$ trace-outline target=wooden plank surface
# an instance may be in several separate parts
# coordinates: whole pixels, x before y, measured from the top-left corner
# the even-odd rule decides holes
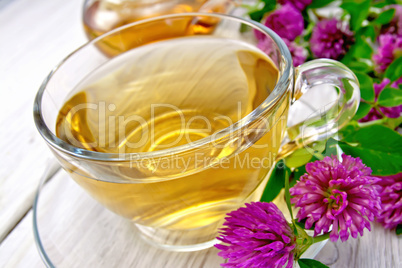
[[[356,239],[351,238],[344,242],[338,241],[335,243],[329,242],[322,250],[316,258],[331,267],[338,268],[348,267],[353,268],[398,268],[402,267],[402,237],[396,236],[395,231],[385,230],[381,225],[374,223],[376,224],[372,224],[372,232],[365,231],[363,236]]]
[[[44,188],[39,200],[39,213],[38,223],[43,245],[51,260],[56,267],[218,267],[222,259],[218,257],[216,248],[195,252],[170,252],[153,247],[142,240],[130,221],[123,219],[105,209],[87,195],[68,177],[64,171],[60,171]],[[30,212],[18,226],[0,246],[0,267],[42,267],[43,263],[38,259],[40,255],[32,253],[36,250],[34,243],[32,225],[32,212]]]
[[[0,149],[1,153],[0,176],[0,241],[5,237],[20,219],[24,216],[31,206],[35,189],[44,170],[50,154],[48,149],[34,126],[32,113],[34,97],[40,85],[51,69],[63,59],[66,55],[86,41],[80,21],[82,0],[76,0],[67,1],[57,0],[48,1],[44,0],[30,1],[26,0],[6,1],[0,8],[0,107]]]
[[[32,117],[32,105],[35,94],[45,76],[59,61],[85,41],[81,23],[81,8],[84,1],[40,0],[30,1],[26,0],[2,1],[0,7],[0,98],[0,148],[1,152],[0,179],[0,267],[45,267],[38,254],[33,238],[31,206],[35,191],[50,155],[49,151],[35,128]],[[159,250],[139,241],[138,234],[129,230],[130,224],[120,219],[116,220],[123,226],[109,233],[105,230],[111,230],[109,223],[102,226],[102,217],[110,218],[110,213],[96,205],[90,207],[71,196],[58,211],[59,225],[46,225],[46,221],[41,225],[43,232],[50,233],[56,243],[50,253],[57,257],[53,260],[62,264],[57,267],[81,267],[79,260],[73,258],[62,263],[63,249],[71,249],[69,254],[87,257],[89,265],[100,263],[109,266],[124,267],[129,264],[133,267],[218,267],[221,260],[216,254],[216,249],[211,249],[193,253],[175,253]],[[351,239],[344,243],[328,243],[316,258],[333,267],[392,267],[402,267],[402,238],[374,224],[373,231],[358,239]],[[85,226],[91,226],[95,217],[100,228],[89,237],[84,235],[81,244],[76,246],[73,234],[66,232],[57,232],[66,224]],[[42,210],[43,215],[53,210],[58,191],[63,190],[56,177],[44,189],[40,198],[49,205]],[[64,210],[81,205],[88,212],[82,220],[62,218]],[[102,239],[112,239],[116,237],[130,237],[135,243],[129,244],[130,250],[107,244],[101,244]],[[121,256],[128,257],[125,263],[121,261],[122,257],[113,259],[104,257],[110,252],[120,251]],[[87,246],[85,240],[97,243],[96,254],[87,247],[86,251],[79,251]]]

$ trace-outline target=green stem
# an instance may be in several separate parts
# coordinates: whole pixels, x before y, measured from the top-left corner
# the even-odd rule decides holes
[[[286,169],[285,182],[285,198],[287,206],[288,209],[291,217],[291,219],[293,226],[294,232],[296,235],[298,234],[295,221],[293,215],[293,213],[290,200],[289,184],[290,174],[289,175]]]
[[[325,234],[314,237],[313,238],[313,244],[316,243],[329,239],[329,237],[330,233],[328,232],[329,233],[325,233]]]
[[[381,111],[380,107],[376,104],[373,108],[377,110],[383,117],[384,118],[386,118],[386,115]]]
[[[313,155],[315,157],[319,160],[323,160],[324,159],[324,155],[322,153],[318,152],[314,152]]]
[[[372,106],[375,106],[376,105],[376,101],[367,101],[363,99],[361,99],[360,102],[366,103]]]
[[[373,125],[380,125],[386,123],[388,119],[389,118],[385,117],[381,119],[380,119],[367,122],[362,123],[358,123],[359,127],[365,127]]]

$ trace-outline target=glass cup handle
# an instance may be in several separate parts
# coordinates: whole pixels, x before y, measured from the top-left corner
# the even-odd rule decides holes
[[[340,62],[328,59],[319,59],[310,61],[299,66],[295,69],[295,80],[291,105],[295,102],[304,94],[312,88],[316,86],[331,86],[337,91],[337,97],[333,105],[318,116],[306,120],[287,128],[287,134],[277,157],[278,160],[286,157],[296,150],[317,141],[325,140],[334,134],[351,120],[357,111],[360,99],[360,92],[358,80],[352,71]]]

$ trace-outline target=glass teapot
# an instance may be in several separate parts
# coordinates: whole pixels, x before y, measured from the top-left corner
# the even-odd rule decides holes
[[[86,35],[91,40],[115,28],[140,20],[167,14],[193,12],[204,12],[227,13],[235,6],[236,0],[86,0],[84,4],[83,17],[83,22]]]

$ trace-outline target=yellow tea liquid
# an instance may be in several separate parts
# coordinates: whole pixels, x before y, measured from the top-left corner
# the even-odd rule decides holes
[[[104,153],[114,153],[129,157],[124,161],[91,161],[83,163],[60,158],[75,180],[96,199],[111,210],[144,226],[174,230],[187,230],[213,225],[214,232],[226,213],[237,208],[245,202],[259,198],[255,190],[262,184],[273,163],[285,130],[289,96],[284,95],[279,104],[267,112],[248,128],[228,135],[217,134],[254,110],[269,96],[278,79],[278,71],[269,57],[254,47],[244,42],[208,36],[198,37],[186,37],[163,41],[136,48],[114,58],[99,68],[80,83],[59,112],[56,129],[58,137],[77,147]],[[203,138],[207,139],[216,134],[216,142],[193,146]],[[141,158],[141,153],[157,152],[162,150],[163,154],[148,158]],[[177,151],[176,146],[187,145],[192,149]]]

